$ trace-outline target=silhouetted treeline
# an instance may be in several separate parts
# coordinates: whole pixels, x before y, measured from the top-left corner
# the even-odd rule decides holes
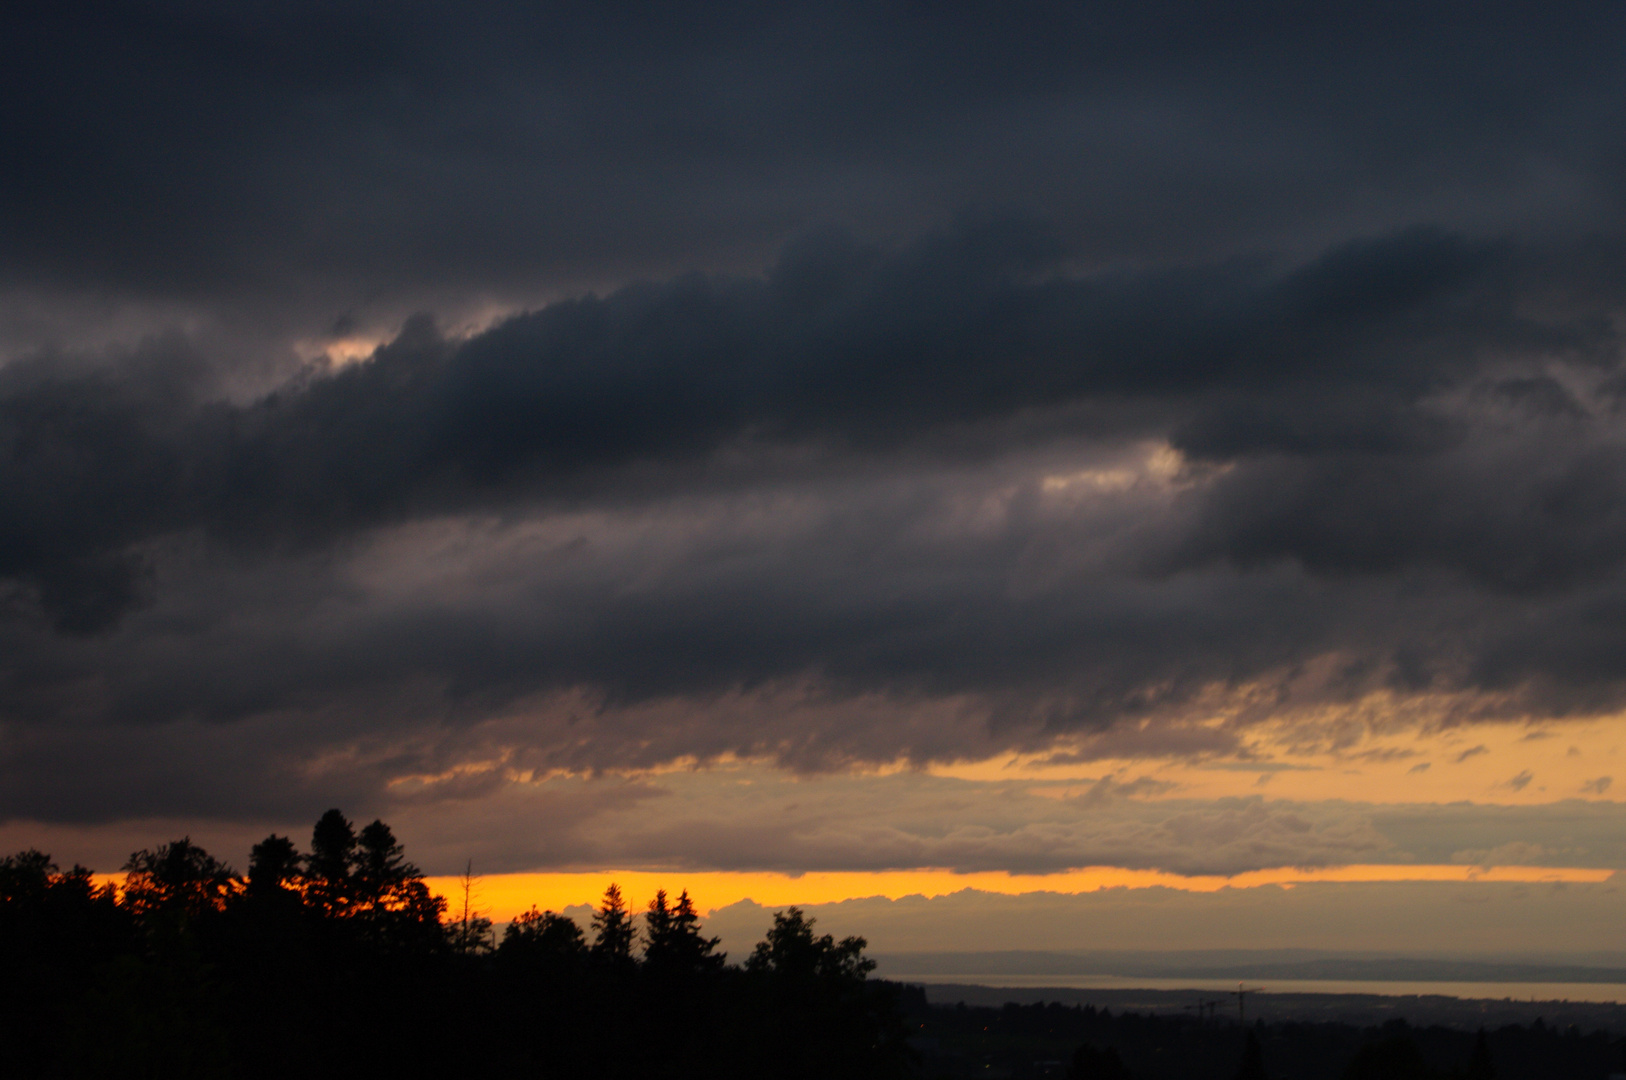
[[[1048,1076],[1073,1080],[1525,1080],[1600,1080],[1623,1069],[1622,1044],[1614,1034],[1549,1027],[1540,1021],[1478,1033],[1441,1027],[1417,1028],[1399,1019],[1374,1028],[1335,1023],[1257,1023],[1244,1030],[1234,1022],[1203,1022],[1193,1017],[1143,1015],[1061,1004],[1007,1005],[1002,1008],[928,1006],[923,992],[912,987],[903,995],[913,1043],[921,1050],[926,1079],[1003,1076],[1018,1080]]]
[[[465,907],[449,915],[383,821],[357,829],[335,809],[321,817],[304,852],[288,837],[271,836],[254,847],[244,877],[185,838],[131,855],[120,886],[98,886],[86,867],[64,870],[35,850],[0,859],[0,1075],[8,1077],[418,1077],[705,1078],[1058,1077],[1094,1080],[1597,1080],[1622,1066],[1621,1045],[1608,1034],[1516,1024],[1480,1034],[1394,1022],[1377,1029],[1332,1023],[1227,1024],[1064,1005],[930,1008],[921,989],[872,981],[863,939],[822,936],[796,907],[776,914],[764,938],[741,963],[731,964],[704,931],[688,894],[661,894],[636,913],[612,884],[586,928],[561,914],[531,909],[494,940],[490,923]]]
[[[559,913],[531,910],[493,942],[489,922],[463,910],[449,915],[381,820],[358,830],[335,809],[322,816],[304,853],[287,837],[272,836],[254,847],[245,877],[185,839],[131,855],[121,887],[98,886],[84,866],[64,871],[38,851],[0,859],[0,1075],[27,1077],[400,1077],[466,1075],[489,1077],[895,1077],[913,1072],[896,988],[869,979],[863,938],[831,939],[794,907],[775,915],[764,939],[741,964],[730,965],[703,930],[688,894],[658,894],[645,913],[631,912],[613,884],[586,929]]]

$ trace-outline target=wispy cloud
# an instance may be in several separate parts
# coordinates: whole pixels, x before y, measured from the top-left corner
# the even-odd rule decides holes
[[[1521,792],[1529,785],[1534,778],[1533,772],[1527,770],[1522,770],[1501,784],[1501,785],[1515,792]]]

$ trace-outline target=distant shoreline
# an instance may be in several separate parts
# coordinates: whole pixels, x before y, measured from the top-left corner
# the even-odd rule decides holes
[[[1523,984],[1524,996],[1489,996],[1498,984],[1482,984],[1484,996],[1465,996],[1417,991],[1383,992],[1374,988],[1344,992],[1313,991],[1279,983],[1247,996],[1246,1021],[1294,1021],[1378,1025],[1398,1018],[1416,1026],[1437,1025],[1471,1030],[1542,1021],[1551,1026],[1626,1033],[1626,1003],[1575,997],[1544,998],[1532,989],[1545,984]],[[1051,1002],[1149,1014],[1197,1014],[1199,1002],[1210,1002],[1211,1022],[1235,1024],[1237,1020],[1236,981],[1184,980],[1184,985],[1161,986],[1129,985],[1157,981],[1179,984],[1183,981],[1122,978],[1114,985],[1069,986],[1066,979],[1030,977],[992,976],[978,976],[955,982],[938,975],[920,976],[880,972],[877,977],[923,987],[929,1003],[935,1006],[992,1006]],[[1621,988],[1621,1001],[1626,1001],[1626,987]]]
[[[1512,981],[1482,982],[1433,980],[1272,979],[1266,994],[1401,997],[1448,997],[1462,1000],[1584,1002],[1595,1004],[1618,1004],[1626,1001],[1626,983],[1593,981],[1554,982],[1534,981]],[[1240,981],[1251,985],[1262,980],[1251,977],[1154,977],[1127,975],[1039,975],[967,973],[880,973],[882,977],[897,981],[926,985],[982,986],[992,989],[1063,989],[1073,991],[1149,991],[1205,994],[1232,993]]]

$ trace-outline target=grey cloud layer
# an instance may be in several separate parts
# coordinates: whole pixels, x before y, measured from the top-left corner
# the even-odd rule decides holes
[[[1150,436],[1173,422],[1175,445],[1202,458],[1287,454],[1311,475],[1258,479],[1291,492],[1248,526],[1232,523],[1251,488],[1238,480],[1215,512],[1242,555],[1300,554],[1270,513],[1301,517],[1302,545],[1320,553],[1341,521],[1321,522],[1308,502],[1329,469],[1356,469],[1376,487],[1412,458],[1439,458],[1464,443],[1464,419],[1422,404],[1448,388],[1481,389],[1484,356],[1609,362],[1598,313],[1541,321],[1519,315],[1508,254],[1424,233],[1345,248],[1285,273],[1234,264],[1121,278],[1045,274],[1054,252],[1030,229],[994,226],[915,245],[891,258],[837,241],[807,243],[789,252],[764,282],[687,279],[549,307],[454,344],[420,321],[366,363],[297,383],[247,407],[198,398],[199,362],[152,346],[115,366],[72,375],[47,358],[6,368],[0,388],[4,529],[0,534],[0,574],[32,581],[67,629],[95,630],[135,596],[125,551],[162,535],[198,528],[242,543],[329,535],[431,514],[499,509],[508,503],[614,494],[629,467],[642,466],[645,486],[693,483],[683,470],[738,442],[839,447],[874,455],[929,440],[1010,447],[1022,435],[998,430],[1014,418],[1075,407],[1100,411],[1063,427]],[[1587,477],[1559,474],[1548,512],[1589,523]],[[1404,560],[1402,537],[1350,541],[1373,567]],[[1611,529],[1579,539],[1596,561],[1612,562],[1621,544]],[[1563,547],[1518,569],[1543,577],[1571,551]],[[1526,380],[1569,403],[1566,391],[1548,378]],[[1470,507],[1469,531],[1489,516]],[[1416,484],[1420,504],[1436,493]]]
[[[671,867],[676,870],[875,871],[931,866],[963,872],[1054,873],[1081,866],[1115,866],[1190,874],[1230,875],[1285,866],[1315,867],[1366,863],[1618,867],[1626,864],[1618,803],[1571,801],[1525,807],[1292,801],[1245,797],[1210,800],[1140,797],[1136,787],[1104,779],[1080,785],[959,780],[910,774],[775,781],[765,770],[675,773],[635,781],[570,779],[502,788],[490,799],[399,804],[392,812],[417,837],[422,857],[452,873],[469,857],[493,872],[542,868]]]
[[[6,147],[0,278],[24,288],[105,291],[159,300],[301,303],[331,321],[390,295],[614,280],[698,265],[754,270],[789,236],[832,220],[865,234],[913,234],[967,205],[1024,206],[1056,221],[1091,258],[1136,260],[1309,244],[1426,220],[1471,231],[1588,230],[1618,225],[1622,77],[1613,48],[1624,18],[1609,6],[1445,3],[1291,12],[1266,7],[1218,11],[1203,3],[829,4],[774,6],[718,2],[684,8],[429,2],[389,13],[358,2],[212,9],[179,0],[82,1],[9,7],[0,53],[0,137]]]
[[[549,306],[466,339],[446,339],[421,320],[366,362],[312,373],[249,405],[208,396],[208,365],[170,342],[89,368],[41,357],[0,371],[0,568],[15,585],[5,625],[11,814],[260,813],[270,800],[375,801],[392,778],[499,751],[535,768],[641,768],[684,757],[767,756],[799,768],[986,755],[1136,718],[1138,754],[1235,752],[1238,730],[1189,727],[1227,689],[1264,688],[1280,711],[1353,701],[1375,690],[1455,695],[1460,716],[1557,716],[1617,707],[1625,523],[1609,510],[1626,467],[1613,386],[1619,368],[1597,253],[1577,271],[1552,251],[1417,232],[1343,246],[1304,264],[1229,263],[1126,276],[1066,272],[1031,228],[994,224],[884,252],[826,238],[792,249],[765,279],[682,279]],[[154,757],[148,777],[215,768],[220,784],[108,784],[135,754]],[[138,746],[109,757],[105,723],[157,726]],[[181,725],[253,721],[235,738]],[[477,724],[510,716],[499,736]]]
[[[968,205],[1019,207],[1051,219],[1089,260],[1138,262],[1288,247],[1298,251],[1422,221],[1484,234],[1557,230],[1569,236],[1619,224],[1622,77],[1613,48],[1624,18],[1610,5],[1440,4],[1317,11],[1215,9],[1203,3],[860,4],[632,6],[420,3],[388,14],[360,2],[215,9],[181,1],[12,5],[0,36],[1,284],[21,291],[0,320],[0,339],[27,346],[25,323],[73,340],[101,297],[180,306],[196,320],[239,309],[306,336],[395,318],[413,305],[472,305],[695,267],[754,271],[790,236],[832,221],[866,236],[915,234]],[[51,316],[44,300],[60,294],[86,302]]]
[[[433,873],[456,874],[470,858],[486,873],[661,867],[685,871],[882,871],[922,867],[1045,875],[1083,866],[1115,866],[1189,874],[1231,875],[1270,868],[1379,864],[1619,867],[1626,864],[1618,803],[1573,800],[1535,806],[1437,805],[1266,800],[1258,796],[1203,800],[1177,797],[1127,776],[1075,783],[961,780],[910,773],[881,776],[828,775],[790,779],[767,767],[737,767],[714,771],[680,771],[632,779],[614,776],[515,781],[508,774],[447,776],[436,791],[400,784],[376,801],[349,807],[360,815],[382,814],[406,838],[415,861]],[[58,855],[106,869],[190,817],[154,814],[144,805],[137,825],[85,821],[57,827]],[[240,864],[247,846],[272,829],[300,836],[309,828],[298,793],[277,802],[264,799],[234,822],[219,822],[197,836]],[[0,839],[25,842],[37,824],[7,826]]]
[[[186,3],[84,3],[8,8],[0,40],[0,816],[77,820],[214,814],[238,822],[317,804],[389,806],[393,782],[501,757],[517,770],[644,768],[680,759],[762,755],[801,770],[1043,749],[1059,734],[1155,756],[1234,754],[1248,719],[1390,692],[1455,702],[1445,720],[1596,713],[1626,702],[1626,420],[1618,334],[1623,269],[1621,12],[1444,5],[1285,15],[1183,4],[692,6],[682,13],[424,4],[390,17],[348,3],[206,10]],[[363,363],[304,363],[325,341],[386,338]],[[1219,728],[1192,727],[1229,693],[1252,695],[1252,711]]]

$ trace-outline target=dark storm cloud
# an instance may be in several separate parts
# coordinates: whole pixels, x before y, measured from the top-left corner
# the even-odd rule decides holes
[[[1426,484],[1390,485],[1387,473],[1461,443],[1462,419],[1419,407],[1425,397],[1470,380],[1489,354],[1591,355],[1606,334],[1586,320],[1538,321],[1516,313],[1507,252],[1421,232],[1346,248],[1285,272],[1234,263],[1133,276],[1075,277],[1046,272],[1058,252],[1031,228],[993,225],[916,244],[891,257],[829,237],[794,247],[764,281],[688,278],[550,306],[458,343],[444,340],[422,319],[366,363],[307,378],[247,407],[189,395],[185,359],[138,354],[121,364],[75,375],[46,359],[14,364],[1,374],[0,574],[29,583],[66,631],[101,629],[140,595],[133,548],[163,535],[198,529],[241,543],[308,540],[427,515],[495,509],[534,498],[579,499],[627,486],[617,475],[638,464],[654,471],[703,461],[733,443],[808,444],[874,455],[1046,409],[1145,401],[1189,418],[1175,428],[1175,445],[1208,459],[1281,451],[1312,462],[1285,477],[1267,467],[1246,474],[1269,491],[1267,516],[1255,532],[1227,522],[1231,555],[1304,555],[1313,565],[1322,524],[1311,499],[1328,490],[1345,506],[1352,486],[1317,481],[1329,453],[1365,454],[1358,470],[1398,499],[1436,500]],[[1611,481],[1578,461],[1547,490],[1550,515],[1595,528],[1586,507]],[[1246,517],[1247,480],[1226,484],[1213,514]],[[1345,541],[1376,567],[1397,561],[1379,535]],[[1612,562],[1616,530],[1603,523],[1605,536],[1582,541]],[[1468,511],[1462,528],[1479,530],[1487,513]],[[1397,504],[1370,532],[1411,508]]]
[[[692,265],[758,267],[781,241],[823,220],[863,232],[914,232],[966,204],[1023,205],[1054,219],[1091,256],[1131,259],[1329,241],[1355,223],[1369,231],[1425,219],[1466,228],[1589,227],[1618,212],[1622,75],[1613,49],[1626,17],[1609,4],[1556,10],[1516,4],[1368,5],[1349,10],[1217,9],[1202,3],[885,4],[622,6],[422,3],[389,12],[361,3],[244,5],[83,2],[11,5],[0,43],[0,134],[6,179],[0,199],[0,276],[15,283],[169,296],[329,304],[328,322],[384,292],[609,280]]]
[[[765,278],[682,278],[549,306],[455,341],[420,319],[365,363],[310,372],[263,400],[240,406],[207,395],[208,367],[174,342],[154,342],[114,363],[76,368],[48,355],[0,372],[0,569],[17,585],[12,716],[40,719],[86,704],[74,687],[95,678],[94,714],[109,719],[244,718],[292,708],[475,718],[530,695],[586,685],[616,701],[719,692],[817,674],[849,692],[994,695],[990,721],[1008,742],[1173,708],[1213,683],[1246,682],[1341,649],[1356,655],[1347,694],[1380,679],[1455,690],[1546,680],[1554,709],[1613,699],[1615,674],[1527,659],[1531,617],[1461,629],[1512,593],[1543,591],[1551,616],[1609,593],[1566,594],[1563,587],[1610,578],[1626,549],[1621,521],[1589,507],[1618,487],[1604,470],[1615,414],[1608,402],[1530,415],[1526,390],[1549,368],[1594,385],[1613,376],[1614,342],[1581,281],[1566,283],[1559,253],[1418,231],[1344,245],[1302,264],[1228,261],[1173,270],[1082,275],[1056,268],[1062,251],[1034,226],[993,222],[886,252],[825,235],[792,247]],[[612,514],[501,570],[516,591],[478,601],[348,607],[340,630],[309,645],[310,604],[347,594],[343,566],[380,530],[468,515],[511,517]],[[548,766],[639,765],[689,753],[767,753],[803,764],[959,753],[965,746],[882,724],[797,738],[715,724],[669,738],[605,739],[543,753]],[[1033,472],[1059,440],[1108,447],[1167,437],[1193,462],[1188,486],[1056,513]],[[813,499],[816,515],[739,564],[735,517],[754,491]],[[1460,572],[1479,583],[1439,607],[1393,595],[1382,576],[1409,569]],[[1026,492],[981,536],[951,524],[955,500],[1016,481]],[[643,553],[618,550],[608,534],[643,515],[676,545],[653,544],[666,573],[628,591]],[[151,602],[155,621],[74,652],[26,629],[33,607],[69,636],[111,632],[128,611]],[[1215,566],[1278,571],[1190,580],[1180,570]],[[1072,551],[1101,530],[1122,534],[1093,558]],[[437,689],[404,709],[398,688],[420,678]],[[1406,633],[1383,627],[1373,606],[1408,612]],[[185,601],[199,572],[217,577],[212,598]],[[1536,311],[1531,281],[1572,301]],[[187,620],[210,640],[171,649]],[[1607,651],[1615,623],[1607,619],[1587,640]],[[268,619],[233,629],[236,606]],[[312,574],[291,591],[266,582]]]
[[[1444,695],[1449,721],[1617,708],[1626,635],[1626,392],[1616,331],[1622,270],[1623,11],[1473,4],[1288,11],[1192,4],[818,5],[582,8],[420,4],[389,13],[346,3],[218,6],[156,3],[13,5],[0,23],[0,769],[10,815],[269,814],[317,797],[382,805],[401,776],[441,774],[480,754],[543,773],[759,754],[805,770],[872,761],[957,759],[1076,735],[1073,756],[1243,753],[1247,720],[1380,691]],[[1201,732],[1185,722],[1216,693],[1256,690],[1267,702]],[[387,343],[360,363],[301,363],[347,338]]]

